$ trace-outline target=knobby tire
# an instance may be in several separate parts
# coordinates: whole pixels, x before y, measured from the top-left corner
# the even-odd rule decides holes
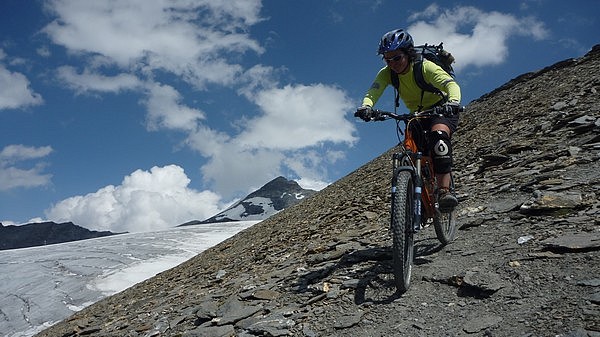
[[[456,220],[457,214],[455,207],[452,211],[436,209],[433,222],[437,238],[443,244],[441,245],[446,245],[452,242],[456,237],[457,230],[456,225]],[[454,190],[454,182],[452,179],[451,184],[451,190]]]
[[[433,222],[437,238],[444,245],[451,243],[456,237],[456,210],[452,210],[451,212],[441,212],[440,210],[436,210]]]
[[[410,281],[413,262],[414,248],[414,240],[413,236],[414,232],[413,226],[414,216],[414,185],[411,173],[407,171],[401,171],[394,176],[396,189],[392,198],[391,217],[392,251],[392,260],[394,276],[396,288],[399,293],[403,293],[407,291],[410,285]]]

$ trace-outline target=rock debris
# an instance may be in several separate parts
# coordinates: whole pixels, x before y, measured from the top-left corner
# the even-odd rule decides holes
[[[412,287],[402,296],[396,295],[391,277],[389,225],[389,176],[391,152],[387,152],[313,196],[236,235],[179,266],[92,305],[44,331],[37,336],[215,336],[600,336],[600,45],[581,58],[568,60],[518,77],[469,104],[455,136],[455,175],[460,199],[458,240],[442,248],[430,226],[417,235]]]

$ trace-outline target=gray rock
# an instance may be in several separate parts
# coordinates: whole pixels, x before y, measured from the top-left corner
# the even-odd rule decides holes
[[[236,336],[235,328],[231,325],[225,325],[222,326],[199,327],[195,329],[188,331],[183,334],[183,337],[232,337]]]
[[[582,207],[583,199],[581,194],[577,192],[562,193],[550,191],[537,191],[532,199],[520,206],[520,211],[525,214],[539,214],[550,213],[560,211],[565,211],[574,210]]]
[[[581,280],[577,282],[577,285],[586,286],[596,287],[600,287],[600,278],[595,278],[593,279],[589,279]]]
[[[294,320],[285,317],[279,314],[274,315],[269,315],[262,317],[249,319],[240,324],[240,327],[247,330],[256,335],[277,336],[285,336],[290,334],[290,328],[294,327],[296,324]]]
[[[233,297],[228,300],[218,309],[217,314],[217,325],[223,325],[232,324],[240,320],[251,316],[261,311],[263,306],[259,305],[247,305],[243,302],[234,297]]]
[[[562,235],[558,237],[554,238],[550,238],[543,241],[542,240],[542,244],[549,248],[563,249],[568,250],[582,250],[593,249],[600,250],[600,232],[593,232],[591,233],[575,233]]]
[[[503,321],[502,317],[495,315],[482,315],[467,321],[463,327],[464,331],[470,334],[473,334],[495,326]]]
[[[600,305],[600,291],[592,294],[587,297],[589,301],[597,305]]]
[[[195,311],[197,317],[202,319],[209,320],[215,317],[217,317],[217,311],[218,307],[217,303],[212,300],[208,300],[206,301],[201,303],[200,306],[196,307]]]
[[[561,101],[556,103],[555,103],[551,108],[558,111],[564,109],[566,106],[567,108],[567,103],[563,101]]]
[[[350,328],[357,324],[362,320],[364,313],[364,312],[359,311],[359,312],[352,314],[339,316],[335,321],[332,326],[337,329],[345,329]]]
[[[466,291],[472,293],[475,291],[476,296],[486,297],[490,296],[502,288],[506,286],[506,282],[496,273],[474,269],[466,272],[462,280],[461,287],[467,287]]]

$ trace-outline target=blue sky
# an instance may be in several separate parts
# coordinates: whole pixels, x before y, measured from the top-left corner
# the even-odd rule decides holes
[[[319,189],[355,170],[396,143],[393,123],[360,123],[351,116],[383,63],[375,53],[380,36],[393,28],[407,28],[417,42],[443,43],[457,58],[455,66],[465,105],[522,73],[537,70],[564,59],[583,56],[598,40],[597,1],[514,0],[501,2],[455,1],[442,2],[369,0],[319,1],[201,0],[164,1],[152,0],[94,1],[69,0],[39,1],[3,0],[0,4],[0,221],[6,225],[45,220],[70,221],[90,229],[120,231],[145,231],[169,227],[194,219],[207,219],[235,200],[280,175],[299,181],[304,187]],[[394,92],[390,87],[377,107],[392,110]]]

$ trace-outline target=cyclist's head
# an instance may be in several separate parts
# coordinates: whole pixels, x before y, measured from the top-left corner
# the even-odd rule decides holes
[[[380,41],[378,51],[378,55],[383,55],[386,53],[398,50],[403,51],[409,58],[410,63],[415,60],[417,56],[414,49],[414,44],[412,36],[409,33],[402,29],[397,29],[388,32],[383,35]]]
[[[383,35],[380,41],[378,50],[378,54],[382,55],[387,52],[394,51],[400,49],[408,50],[413,48],[414,44],[411,35],[402,29],[398,29],[387,32]]]

